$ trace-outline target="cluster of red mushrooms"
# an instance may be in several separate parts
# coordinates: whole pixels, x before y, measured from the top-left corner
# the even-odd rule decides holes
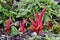
[[[35,20],[37,21],[35,21],[31,18],[29,18],[29,20],[30,20],[32,24],[32,28],[34,32],[42,32],[43,28],[42,20],[45,12],[46,10],[46,6],[44,6],[44,7],[41,13],[40,12],[40,17],[38,17],[38,12],[36,12],[35,16]],[[28,20],[26,19],[22,22],[21,20],[20,23],[19,32],[26,32],[26,30],[24,26],[26,24],[26,20]],[[11,17],[7,20],[6,21],[6,32],[9,32],[10,31],[10,27],[12,26],[10,26],[12,23],[12,18]],[[51,28],[49,24],[50,22],[49,20],[47,24],[47,25],[49,29]]]

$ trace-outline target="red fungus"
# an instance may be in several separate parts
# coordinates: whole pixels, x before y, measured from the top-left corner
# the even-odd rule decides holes
[[[41,13],[40,14],[39,23],[37,28],[35,29],[39,29],[40,27],[40,32],[42,30],[43,26],[42,25],[42,21],[44,14],[46,10],[46,6],[45,5]]]
[[[39,19],[38,17],[38,13],[37,11],[35,15],[36,21],[35,23],[34,20],[30,18],[31,24],[32,22],[32,27],[33,27],[35,32],[41,31],[39,32],[41,32],[43,27],[42,22],[42,18],[43,20],[44,13],[46,10],[46,6],[44,6],[44,8],[41,13]]]
[[[19,31],[21,32],[25,32],[27,30],[24,28],[25,22],[26,24],[26,18],[23,22],[23,24],[20,20],[20,26]]]
[[[10,30],[10,26],[12,22],[11,16],[7,21],[6,19],[6,32],[9,32]]]

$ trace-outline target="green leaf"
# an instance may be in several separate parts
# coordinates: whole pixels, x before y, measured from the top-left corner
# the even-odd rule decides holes
[[[35,0],[35,2],[40,2],[40,0]]]
[[[16,27],[12,26],[11,27],[11,36],[14,36],[19,34],[19,32]]]

